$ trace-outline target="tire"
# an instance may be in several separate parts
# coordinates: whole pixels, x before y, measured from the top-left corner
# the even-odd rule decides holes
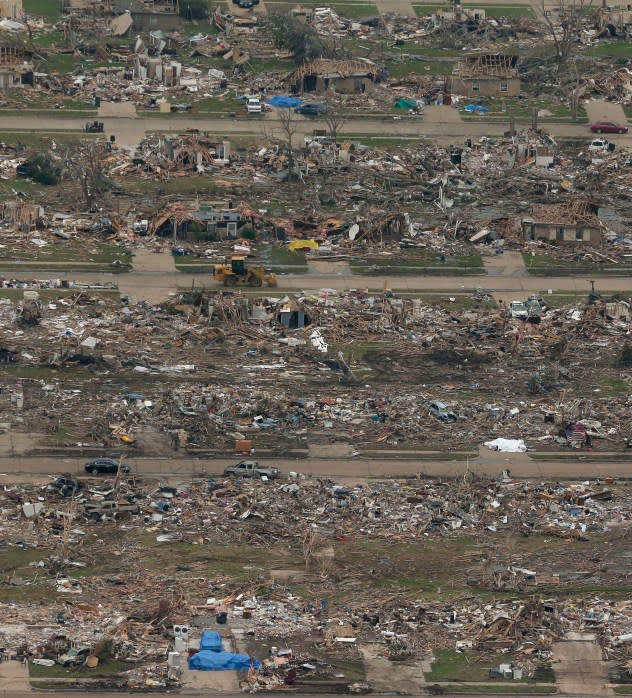
[[[255,275],[252,275],[250,279],[249,284],[251,287],[261,287],[263,282],[261,278]]]
[[[601,129],[597,129],[596,128],[595,133],[600,134],[602,133],[602,130]]]
[[[620,134],[624,134],[625,132],[625,130],[623,129],[619,129],[618,132]]]
[[[235,287],[237,284],[237,279],[235,276],[231,275],[229,276],[225,276],[224,282],[224,286],[231,287]]]

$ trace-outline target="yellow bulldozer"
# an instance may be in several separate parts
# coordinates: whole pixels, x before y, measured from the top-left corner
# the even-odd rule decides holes
[[[214,265],[213,276],[215,281],[222,283],[227,287],[244,286],[257,287],[261,287],[265,281],[269,287],[277,287],[277,278],[275,273],[266,271],[263,267],[247,267],[245,256],[232,256],[230,264],[218,264]]]

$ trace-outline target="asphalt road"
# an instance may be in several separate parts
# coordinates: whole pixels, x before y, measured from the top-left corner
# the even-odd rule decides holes
[[[355,457],[292,459],[261,459],[261,464],[278,466],[283,474],[293,472],[339,479],[358,479],[408,477],[424,474],[430,476],[458,476],[471,472],[482,475],[495,476],[507,468],[515,478],[573,478],[588,479],[599,477],[629,478],[632,471],[630,462],[600,462],[592,460],[582,460],[580,452],[571,462],[562,460],[540,461],[533,460],[526,454],[506,454],[489,451],[483,447],[480,456],[474,459],[442,460],[392,459]],[[145,476],[180,479],[196,476],[206,476],[221,475],[225,467],[238,461],[238,457],[213,459],[198,459],[186,457],[170,458],[149,458],[125,459],[132,466],[132,472]],[[0,485],[7,482],[30,481],[61,473],[66,473],[86,475],[83,469],[87,458],[38,458],[18,456],[0,458]]]
[[[181,132],[192,127],[218,135],[265,135],[269,137],[282,137],[281,123],[270,114],[263,118],[237,119],[229,117],[215,118],[177,116],[144,118],[103,117],[106,134],[114,134],[123,146],[138,142],[145,131]],[[508,123],[481,123],[477,122],[427,119],[423,116],[411,118],[350,118],[341,129],[341,134],[370,135],[396,139],[406,137],[430,138],[440,144],[460,143],[465,137],[500,136],[508,129]],[[59,130],[83,130],[86,118],[55,117],[48,114],[32,115],[0,116],[0,130],[43,131],[50,133]],[[590,138],[591,134],[586,124],[548,123],[544,127],[555,137],[571,137]],[[311,134],[314,128],[323,127],[323,121],[301,118],[297,122],[297,136]],[[609,139],[621,145],[632,146],[632,133],[622,135],[614,135]]]
[[[505,299],[515,295],[519,298],[534,293],[546,295],[548,291],[575,294],[588,294],[590,290],[589,276],[567,277],[545,277],[502,275],[483,275],[467,277],[437,276],[393,276],[314,273],[298,275],[282,275],[278,277],[278,290],[314,292],[323,289],[343,290],[368,288],[373,290],[394,289],[401,293],[427,292],[438,293],[468,292],[478,289],[494,293]],[[12,265],[11,274],[21,279],[39,279],[56,278],[72,280],[84,284],[117,283],[121,293],[135,300],[143,299],[155,303],[165,300],[178,289],[189,288],[207,288],[220,289],[209,274],[190,274],[183,272],[134,271],[117,275],[99,272],[62,272],[42,267],[42,271],[19,271],[19,265]],[[632,279],[590,276],[595,282],[595,289],[600,292],[618,292],[629,293],[632,288]]]

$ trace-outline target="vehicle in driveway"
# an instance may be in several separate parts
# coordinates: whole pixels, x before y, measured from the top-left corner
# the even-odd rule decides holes
[[[224,471],[224,476],[260,478],[265,477],[269,479],[274,479],[279,477],[280,472],[278,468],[274,467],[266,467],[261,465],[256,461],[241,461],[234,465],[227,467]]]
[[[618,122],[604,120],[591,123],[590,126],[590,130],[594,133],[615,133],[622,134],[628,132],[628,128],[626,125],[617,123]]]
[[[325,104],[315,103],[307,103],[295,108],[295,113],[307,116],[317,116],[324,115],[327,111],[327,107]]]
[[[119,470],[119,461],[107,458],[102,458],[96,459],[90,461],[85,464],[85,472],[92,474],[116,474]],[[129,473],[131,469],[129,465],[122,463],[120,465],[120,471],[124,473]]]

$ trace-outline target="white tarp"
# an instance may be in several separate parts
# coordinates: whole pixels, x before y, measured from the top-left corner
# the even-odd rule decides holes
[[[483,443],[489,449],[496,451],[512,453],[526,452],[527,449],[523,439],[510,439],[498,438],[494,440]]]

